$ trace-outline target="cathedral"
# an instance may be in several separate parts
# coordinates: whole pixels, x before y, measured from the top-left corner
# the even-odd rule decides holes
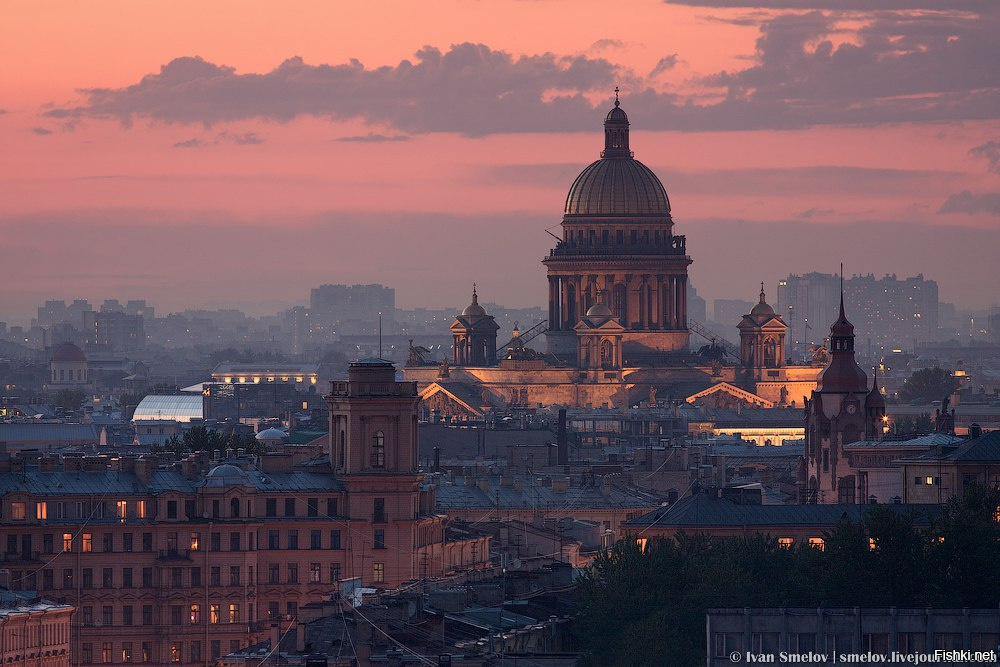
[[[459,419],[476,419],[486,414],[547,405],[562,405],[576,408],[631,407],[656,394],[664,401],[679,401],[723,407],[758,406],[802,406],[815,387],[821,365],[793,365],[785,357],[786,324],[767,302],[762,284],[758,304],[738,323],[741,345],[738,352],[713,343],[696,353],[690,349],[691,324],[687,315],[688,269],[692,262],[684,236],[675,234],[670,202],[660,178],[633,155],[629,134],[630,122],[616,95],[614,105],[604,118],[604,147],[597,160],[584,168],[568,189],[557,243],[543,260],[548,281],[548,319],[522,334],[515,328],[509,344],[496,347],[499,326],[480,304],[474,287],[471,304],[454,318],[452,354],[441,360],[426,359],[413,348],[403,373],[407,380],[419,383],[423,409]],[[532,338],[544,332],[544,351],[529,348]]]

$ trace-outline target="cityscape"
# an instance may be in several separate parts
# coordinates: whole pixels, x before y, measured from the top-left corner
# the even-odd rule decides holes
[[[1000,305],[995,270],[1000,163],[1000,84],[994,66],[1000,10],[989,3],[668,0],[624,6],[513,1],[341,7],[310,1],[293,8],[113,2],[87,7],[61,2],[6,6],[9,57],[0,72],[11,94],[2,99],[0,329],[0,662],[9,667],[243,667],[725,665],[745,663],[1000,663]],[[34,54],[31,68],[12,65],[15,52]]]

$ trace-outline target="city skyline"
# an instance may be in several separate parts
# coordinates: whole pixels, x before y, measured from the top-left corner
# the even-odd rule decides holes
[[[133,5],[113,2],[85,9],[66,3],[10,3],[0,73],[9,95],[0,100],[0,128],[10,149],[0,158],[3,298],[7,317],[23,320],[44,299],[146,298],[164,312],[209,306],[302,302],[309,287],[324,283],[374,283],[397,286],[400,307],[463,305],[474,280],[485,300],[519,307],[543,304],[543,258],[573,175],[598,156],[601,124],[617,84],[633,123],[633,150],[661,178],[673,203],[676,230],[692,243],[692,281],[704,298],[754,298],[757,284],[811,271],[833,273],[842,257],[848,274],[924,274],[940,283],[941,299],[964,307],[994,305],[989,250],[998,246],[999,81],[989,66],[999,12],[987,2],[965,1],[940,12],[929,2],[826,2],[821,11],[803,12],[801,2],[742,3],[693,0],[634,4],[625,27],[608,20],[606,5],[574,5],[573,29],[552,33],[568,8],[561,2],[508,3],[501,9],[441,2],[432,15],[407,5],[336,10],[318,3],[299,6],[294,14],[246,10],[234,3]]]

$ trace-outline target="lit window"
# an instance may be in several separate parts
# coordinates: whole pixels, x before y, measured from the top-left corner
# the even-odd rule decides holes
[[[210,623],[215,624],[220,623],[220,605],[216,604],[212,604],[210,607]]]
[[[822,551],[825,549],[825,542],[823,538],[816,537],[812,537],[808,539],[808,543],[810,546]]]
[[[790,549],[793,545],[794,539],[790,537],[780,537],[777,541],[779,546],[786,549]]]
[[[200,548],[200,532],[192,532],[190,539],[190,549],[193,551],[198,551]]]
[[[87,552],[92,552],[92,533],[84,533],[82,540],[82,551],[86,553]]]
[[[11,516],[12,520],[19,520],[23,521],[26,517],[26,507],[24,502],[11,502]]]
[[[200,624],[200,604],[192,604],[190,607],[190,624]]]
[[[875,539],[876,538],[869,538],[869,549],[873,551],[877,548],[877,543]]]
[[[229,623],[237,623],[240,621],[239,616],[239,605],[232,602],[229,606]]]
[[[124,520],[127,516],[127,501],[121,500],[122,501],[117,501],[116,506],[117,514],[117,518]]]
[[[373,565],[373,583],[384,583],[385,570],[383,562],[374,562]]]
[[[639,547],[641,553],[645,553],[648,539],[644,537],[636,538],[636,542]]]
[[[933,485],[934,483],[935,478],[932,476],[927,476],[925,479],[925,484],[929,485]]]
[[[179,663],[181,660],[181,652],[180,645],[176,643],[170,645],[171,663]]]
[[[136,518],[142,519],[146,518],[146,500],[137,500],[136,503],[136,509],[135,514]]]
[[[63,552],[72,552],[72,547],[73,537],[72,533],[63,533]]]
[[[37,502],[36,505],[36,520],[47,520],[47,502]]]

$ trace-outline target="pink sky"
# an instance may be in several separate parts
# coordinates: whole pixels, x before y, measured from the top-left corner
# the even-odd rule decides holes
[[[632,148],[661,177],[671,198],[677,233],[688,235],[694,283],[705,298],[751,298],[760,279],[771,285],[789,272],[834,271],[842,258],[849,273],[922,273],[940,282],[942,299],[971,307],[997,303],[994,253],[1000,245],[1000,74],[1000,13],[984,0],[958,0],[942,12],[929,0],[829,0],[821,3],[792,0],[752,3],[729,0],[676,0],[627,4],[546,0],[352,3],[298,2],[283,12],[273,4],[236,2],[12,2],[0,9],[0,299],[0,317],[23,322],[44,298],[147,298],[163,312],[190,307],[304,302],[310,287],[323,282],[380,282],[396,287],[399,305],[439,307],[463,303],[474,280],[485,299],[514,306],[540,305],[545,295],[542,265],[571,179],[601,150],[601,121],[617,84],[632,122]]]

